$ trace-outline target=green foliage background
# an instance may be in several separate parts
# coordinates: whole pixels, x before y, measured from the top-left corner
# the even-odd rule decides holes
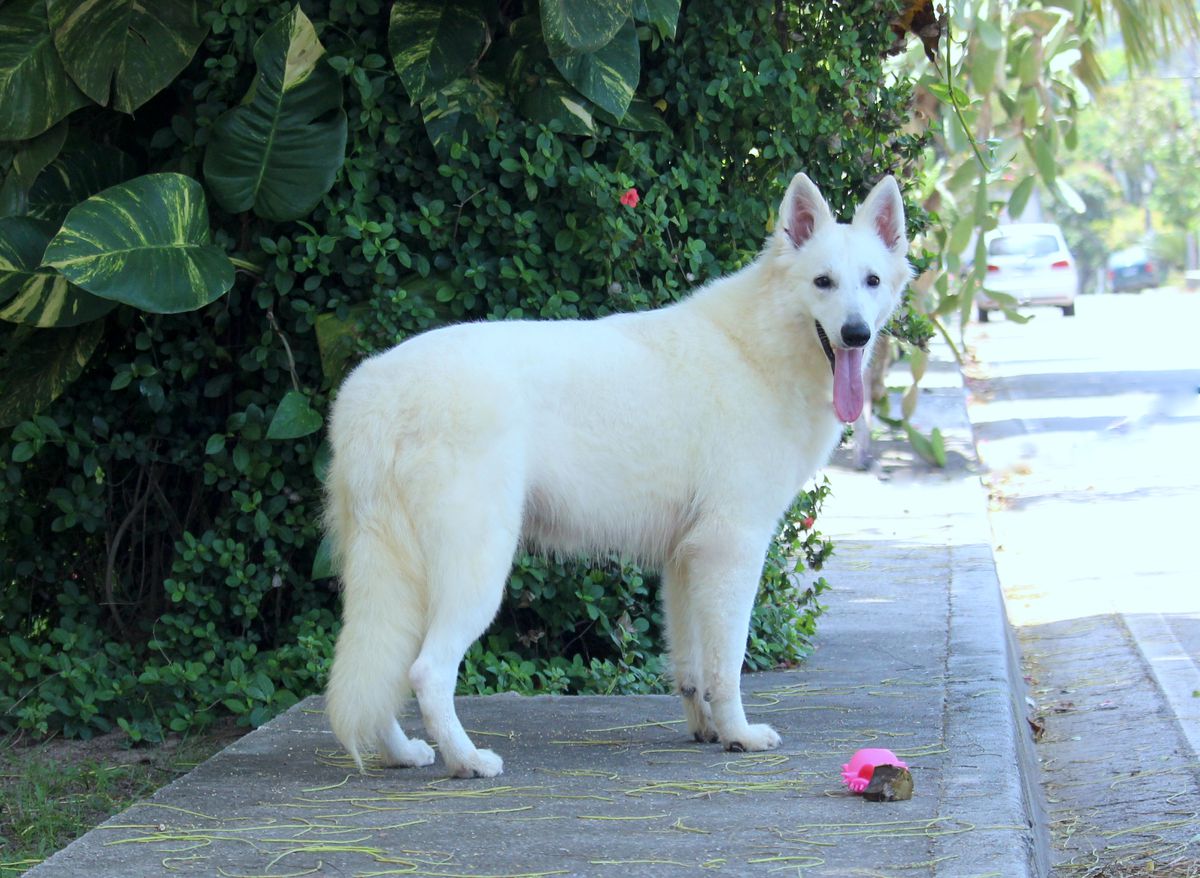
[[[573,92],[549,54],[532,1],[477,5],[490,37],[454,80],[425,76],[415,104],[389,57],[389,3],[377,0],[302,3],[342,84],[347,130],[344,165],[316,208],[301,220],[280,222],[208,203],[213,240],[240,268],[231,291],[211,304],[182,314],[154,314],[124,305],[80,327],[31,329],[14,323],[0,330],[6,396],[16,391],[22,353],[32,344],[81,352],[54,376],[66,392],[0,439],[0,727],[85,736],[119,726],[135,741],[190,730],[228,712],[257,725],[323,684],[338,620],[335,580],[312,575],[320,543],[321,417],[339,379],[358,357],[450,320],[581,317],[659,306],[749,259],[761,244],[787,179],[804,168],[843,215],[881,172],[906,173],[919,145],[900,135],[908,89],[882,73],[893,8],[888,2],[697,2],[685,6],[673,36],[664,19],[637,20],[636,94],[621,120]],[[654,579],[619,559],[570,564],[519,556],[500,618],[463,665],[463,691],[659,691],[665,684]],[[90,105],[71,113],[59,161],[100,162],[110,184],[155,171],[201,179],[216,119],[241,102],[255,76],[254,41],[292,4],[218,0],[203,15],[209,31],[187,68],[132,116]],[[831,547],[812,527],[826,487],[800,497],[767,563],[747,659],[752,668],[795,662],[808,648],[823,582],[810,586],[796,572],[819,566]],[[5,212],[37,214],[53,165]],[[636,208],[618,202],[631,186],[641,195]]]

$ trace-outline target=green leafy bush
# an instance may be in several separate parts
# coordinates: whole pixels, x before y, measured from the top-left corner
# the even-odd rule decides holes
[[[891,9],[876,2],[691,4],[676,20],[671,3],[621,4],[587,46],[567,42],[550,3],[461,4],[475,13],[438,25],[439,2],[395,4],[366,0],[290,3],[216,0],[202,18],[208,32],[183,70],[151,98],[118,79],[116,93],[142,98],[136,117],[88,103],[65,85],[40,131],[10,130],[0,210],[0,420],[13,428],[0,442],[0,726],[83,735],[119,726],[135,741],[200,726],[227,712],[256,724],[323,685],[337,623],[337,592],[321,548],[319,480],[327,457],[319,433],[329,396],[358,357],[452,320],[582,317],[659,306],[750,258],[760,245],[786,181],[800,167],[814,177],[836,211],[850,208],[877,173],[904,170],[916,146],[899,134],[907,91],[881,75]],[[616,557],[582,565],[519,556],[501,617],[463,665],[463,691],[658,691],[664,687],[655,581]],[[807,651],[823,585],[796,574],[818,568],[830,547],[812,527],[826,488],[798,499],[767,563],[747,659],[752,668],[794,663]],[[123,205],[134,199],[187,206],[187,222],[147,228]],[[311,135],[267,148],[246,133],[284,117]],[[35,2],[0,6],[36,32]],[[47,248],[47,258],[4,256],[16,240]],[[309,80],[279,62],[283,46],[312,66]],[[125,255],[90,227],[135,241]],[[640,195],[636,207],[620,202],[631,187]]]

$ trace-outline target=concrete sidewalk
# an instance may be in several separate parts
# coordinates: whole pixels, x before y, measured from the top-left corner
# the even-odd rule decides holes
[[[799,669],[744,677],[743,688],[752,720],[772,722],[784,738],[781,750],[735,755],[687,738],[676,699],[669,697],[484,697],[459,700],[465,726],[505,758],[505,775],[491,780],[446,780],[440,762],[428,768],[355,773],[328,730],[318,697],[310,699],[231,746],[172,785],[94,830],[32,871],[30,876],[224,875],[228,876],[395,875],[461,876],[759,874],[906,876],[1041,876],[1049,871],[1025,728],[1023,694],[991,555],[984,494],[973,470],[969,430],[956,372],[922,399],[921,417],[942,427],[956,465],[946,473],[900,464],[886,478],[833,467],[834,493],[820,524],[838,543],[825,575],[833,586],[814,657]],[[839,769],[859,747],[889,747],[910,765],[916,786],[911,802],[870,803],[843,790]]]

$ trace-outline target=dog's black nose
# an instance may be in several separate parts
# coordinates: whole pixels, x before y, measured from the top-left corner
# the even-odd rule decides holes
[[[869,327],[861,320],[851,320],[844,324],[841,330],[842,341],[845,346],[854,348],[863,347],[870,341],[871,335]]]

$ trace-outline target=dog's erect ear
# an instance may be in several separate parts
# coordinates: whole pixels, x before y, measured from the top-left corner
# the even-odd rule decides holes
[[[780,218],[787,237],[795,247],[801,247],[809,240],[817,229],[827,222],[832,222],[833,218],[828,206],[815,185],[804,173],[797,173],[790,183],[780,209]]]
[[[857,209],[853,221],[854,225],[869,225],[878,235],[889,250],[901,253],[907,252],[908,244],[906,235],[903,203],[899,187],[894,178],[889,175],[880,180]]]

